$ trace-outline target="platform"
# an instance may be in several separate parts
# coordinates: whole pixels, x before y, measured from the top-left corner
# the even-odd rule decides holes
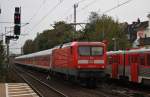
[[[25,83],[0,83],[0,97],[39,97],[32,89],[30,86]]]

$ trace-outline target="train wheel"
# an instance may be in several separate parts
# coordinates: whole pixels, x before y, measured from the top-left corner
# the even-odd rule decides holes
[[[86,81],[86,86],[89,88],[96,88],[97,83],[96,79],[91,78],[87,80]]]

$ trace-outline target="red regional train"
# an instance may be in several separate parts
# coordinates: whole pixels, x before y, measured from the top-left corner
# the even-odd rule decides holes
[[[41,68],[46,70],[50,70],[52,74],[59,74],[66,77],[67,78],[76,79],[79,81],[77,82],[82,82],[86,84],[88,86],[96,86],[96,81],[97,79],[105,76],[106,60],[106,47],[104,43],[100,42],[71,42],[61,45],[57,46],[51,49],[38,52],[25,55],[21,56],[15,58],[15,63],[20,65],[24,65],[31,66],[35,68]]]
[[[150,85],[150,49],[136,49],[134,50],[129,50],[121,51],[123,50],[117,51],[113,51],[107,52],[107,62],[108,60],[106,72],[111,78],[116,79],[124,79],[131,82],[138,83],[142,83]]]

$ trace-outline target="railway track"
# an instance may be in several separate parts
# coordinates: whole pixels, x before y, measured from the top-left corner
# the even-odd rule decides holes
[[[118,82],[108,83],[110,84],[106,83],[105,83],[102,85],[98,85],[97,91],[102,90],[100,91],[105,91],[107,93],[108,92],[108,93],[112,93],[114,95],[118,95],[118,96],[120,95],[122,97],[150,97],[150,91],[149,87],[145,87],[138,84],[128,83],[122,83],[117,81]],[[106,91],[104,90],[107,89],[110,91]]]
[[[118,97],[123,96],[121,97],[126,97],[128,96],[117,95],[113,93],[109,92],[105,92],[110,90],[105,90],[101,91],[103,90],[94,89],[90,89],[84,88],[80,86],[74,86],[74,84],[70,84],[66,82],[67,83],[63,83],[63,81],[59,82],[59,80],[57,84],[59,83],[64,84],[67,86],[70,86],[68,88],[64,88],[64,86],[62,86],[57,87],[59,90],[59,87],[61,87],[63,90],[60,89],[61,91],[65,90],[68,91],[70,90],[70,87],[74,87],[74,88],[73,92],[75,93],[69,94],[68,93],[69,97],[86,97],[84,96],[89,97]],[[50,84],[47,82],[51,80],[48,80],[48,81],[44,78],[46,78],[45,74],[38,74],[38,72],[35,72],[25,69],[26,71],[30,72],[31,76],[36,77],[34,76],[38,76],[38,78],[44,82]],[[76,93],[76,92],[80,90],[80,93]],[[42,76],[43,78],[44,79],[41,78]],[[53,83],[52,81],[51,83]],[[79,96],[76,96],[77,95]]]
[[[107,85],[109,84],[105,85],[99,86],[95,89],[88,89],[80,86],[73,83],[68,82],[61,80],[61,81],[58,79],[54,79],[48,80],[46,79],[47,75],[45,73],[37,72],[39,71],[34,71],[24,68],[17,67],[20,68],[22,72],[23,70],[29,73],[31,77],[36,78],[44,83],[45,83],[49,86],[50,85],[52,85],[53,88],[58,88],[56,89],[63,92],[63,93],[68,95],[68,97],[141,97],[139,96],[133,96],[136,95],[141,95],[141,93],[139,92],[128,89],[123,89],[123,87],[119,87],[116,85]],[[150,96],[140,96],[143,97],[150,97]],[[43,96],[46,97],[50,97],[48,96]],[[62,96],[57,96],[60,97]]]
[[[22,70],[17,67],[13,67],[16,69],[14,70],[17,74],[18,75],[28,84],[29,84],[34,91],[41,97],[68,97],[68,96],[61,92],[49,85],[40,80],[28,73],[23,70]]]
[[[46,78],[45,74],[40,73],[39,75],[38,72],[34,71],[36,72],[34,72],[30,70],[25,69],[26,72],[30,73],[30,76],[34,77],[35,79],[37,75],[38,76],[38,80],[40,80],[44,83],[48,83],[46,84],[49,85],[52,83],[56,85],[54,87],[60,90],[61,91],[62,91],[69,95],[68,97],[116,97],[118,96],[114,96],[110,94],[106,94],[100,91],[96,92],[95,91],[97,90],[93,89],[95,90],[91,89],[88,89],[84,87],[82,87],[73,83],[66,82],[64,81],[60,81],[59,79],[55,79],[54,78],[55,82],[51,81],[52,80],[46,80]],[[120,97],[119,95],[118,97]],[[50,84],[49,82],[50,81]]]

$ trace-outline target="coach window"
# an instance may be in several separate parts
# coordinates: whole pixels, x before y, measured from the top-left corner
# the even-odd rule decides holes
[[[140,58],[140,65],[145,65],[145,59],[146,59],[144,55],[141,55]]]
[[[147,65],[150,66],[150,54],[147,54]]]
[[[131,63],[131,57],[129,55],[128,60],[130,66]]]
[[[72,54],[73,53],[73,49],[71,45],[70,47],[70,53]]]
[[[129,54],[128,60],[129,58],[129,63],[131,66],[132,60],[132,58]]]
[[[108,64],[112,64],[113,63],[113,59],[112,56],[108,56],[108,60],[107,58],[108,62]]]
[[[103,55],[103,47],[93,47],[91,48],[92,56]]]
[[[45,59],[45,57],[43,55],[40,59],[42,59],[39,61],[44,61]]]
[[[47,59],[47,57],[45,55],[43,60],[46,61]]]
[[[121,57],[122,56],[118,56],[117,60],[118,58],[117,62],[118,64],[122,64],[120,63]]]
[[[80,46],[79,49],[79,54],[82,56],[90,56],[90,47],[88,46]]]

